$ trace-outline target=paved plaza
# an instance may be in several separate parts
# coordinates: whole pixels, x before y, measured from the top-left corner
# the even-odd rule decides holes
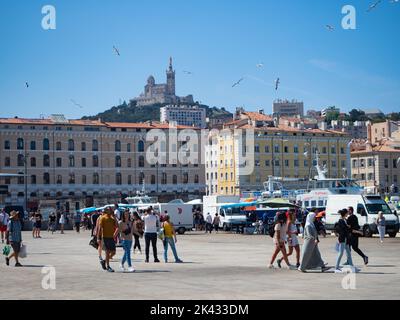
[[[345,275],[341,274],[313,272],[302,273],[285,269],[279,270],[271,270],[266,267],[273,249],[272,239],[268,236],[220,233],[211,235],[198,232],[190,232],[178,237],[177,250],[185,264],[167,263],[144,263],[144,255],[134,255],[135,273],[121,273],[118,268],[123,248],[118,248],[116,258],[112,264],[117,272],[109,273],[102,270],[98,262],[97,251],[88,245],[90,237],[89,231],[84,231],[80,234],[70,231],[63,235],[58,233],[53,235],[45,231],[42,239],[33,239],[30,232],[23,233],[29,256],[21,261],[24,267],[20,268],[5,265],[4,256],[0,257],[0,270],[1,276],[0,299],[187,299],[351,299],[400,299],[400,237],[385,240],[385,244],[380,244],[378,238],[360,239],[360,246],[370,258],[369,267],[364,267],[359,255],[352,255],[356,265],[363,269],[351,281],[342,281]],[[335,237],[321,239],[320,248],[323,258],[331,267],[334,263],[336,254],[334,250]],[[42,266],[53,265],[56,271],[56,289],[42,289]],[[158,240],[159,257],[162,261],[162,244]],[[342,286],[342,282],[353,289],[344,290]]]

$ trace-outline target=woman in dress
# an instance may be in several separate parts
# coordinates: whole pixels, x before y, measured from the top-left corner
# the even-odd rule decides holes
[[[307,215],[304,230],[304,243],[302,249],[302,254],[300,267],[298,269],[299,271],[304,272],[309,269],[321,268],[322,273],[323,272],[329,269],[325,266],[324,262],[321,257],[318,247],[319,240],[318,237],[318,233],[315,227],[314,222],[316,214],[312,212]]]

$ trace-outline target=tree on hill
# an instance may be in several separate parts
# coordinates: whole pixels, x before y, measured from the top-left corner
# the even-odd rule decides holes
[[[366,121],[370,119],[366,116],[366,115],[364,111],[357,109],[353,109],[349,112],[350,120],[354,122],[355,121]]]

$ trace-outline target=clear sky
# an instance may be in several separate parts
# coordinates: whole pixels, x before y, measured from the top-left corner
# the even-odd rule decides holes
[[[385,112],[400,111],[400,4],[384,0],[371,12],[366,12],[371,0],[278,0],[171,0],[167,1],[107,0],[0,0],[0,117],[37,117],[61,112],[71,119],[95,114],[140,94],[149,75],[154,75],[157,83],[164,83],[169,56],[173,56],[178,95],[193,94],[195,99],[211,106],[224,107],[232,111],[239,105],[249,110],[264,108],[267,113],[271,112],[272,101],[277,98],[303,100],[307,109],[336,105],[346,112],[352,108],[379,108]],[[357,12],[357,30],[345,30],[341,29],[342,7],[347,4],[355,5]],[[57,29],[44,31],[41,26],[42,8],[46,3],[56,7]],[[276,77],[282,79],[279,91],[273,90]],[[244,76],[240,85],[232,88],[232,84]],[[120,57],[113,52],[113,44],[120,50]],[[335,31],[327,31],[326,24],[334,25]],[[264,68],[256,68],[257,63],[264,63]],[[185,74],[183,70],[192,71],[192,75]],[[84,107],[73,105],[71,99]]]

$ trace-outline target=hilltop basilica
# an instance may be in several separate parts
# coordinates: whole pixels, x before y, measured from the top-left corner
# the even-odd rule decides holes
[[[148,76],[147,83],[144,88],[144,92],[138,97],[134,99],[137,103],[137,106],[143,106],[155,104],[159,103],[164,104],[189,104],[189,105],[194,103],[192,94],[185,97],[180,97],[176,96],[175,91],[175,71],[172,66],[172,58],[170,58],[169,68],[166,72],[166,78],[167,82],[163,84],[156,84],[154,76]]]

